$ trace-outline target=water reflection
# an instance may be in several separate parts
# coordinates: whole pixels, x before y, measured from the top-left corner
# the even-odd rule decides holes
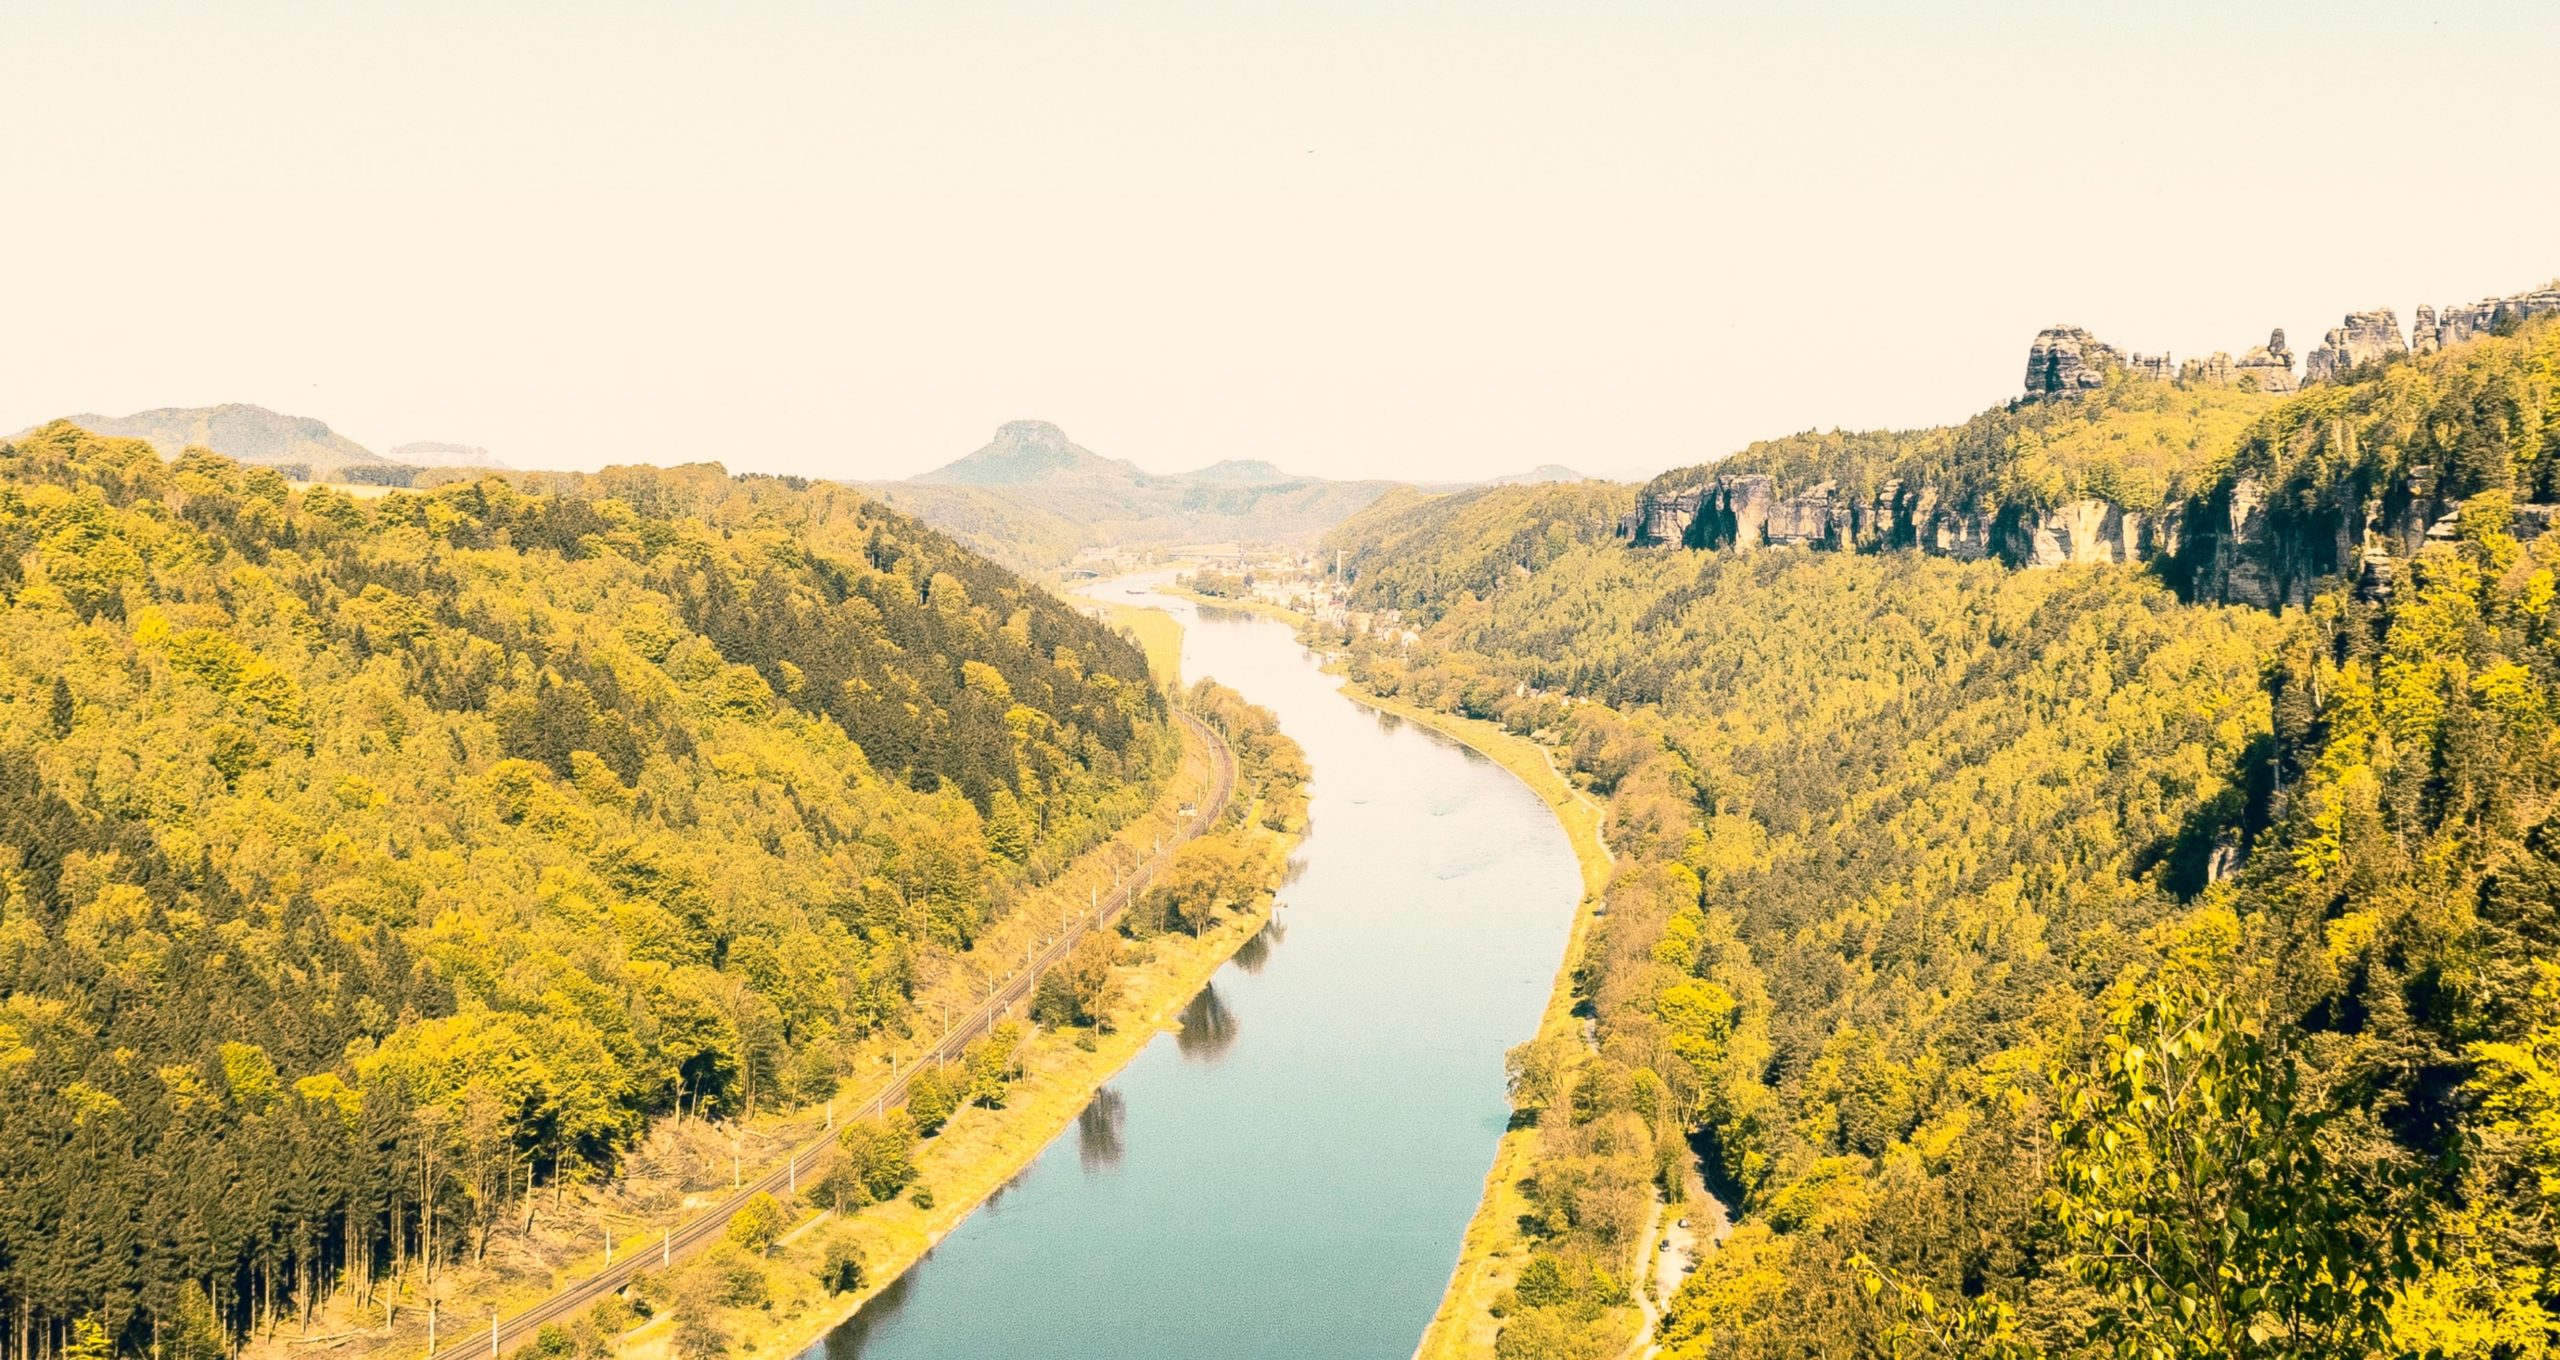
[[[1240,1021],[1213,984],[1204,987],[1183,1010],[1176,1040],[1178,1049],[1184,1058],[1206,1063],[1216,1063],[1232,1049],[1240,1033]]]
[[[1504,1116],[1501,1055],[1542,1013],[1581,885],[1570,847],[1545,805],[1515,782],[1418,731],[1349,703],[1314,658],[1264,617],[1168,603],[1184,631],[1185,671],[1217,677],[1279,712],[1319,773],[1310,792],[1316,833],[1297,848],[1277,925],[1246,946],[1234,967],[1172,1008],[1179,1018],[1044,1148],[1031,1179],[959,1226],[906,1288],[880,1300],[824,1347],[787,1360],[1166,1360],[1408,1356],[1447,1284],[1450,1259],[1479,1196]],[[1201,1270],[1201,1262],[1256,1261],[1254,1270]],[[1255,1044],[1236,1043],[1244,1018],[1255,1024]],[[1439,877],[1452,863],[1476,867],[1453,881]]]
[[[903,1310],[921,1266],[902,1275],[864,1303],[855,1316],[830,1331],[823,1342],[825,1360],[860,1360],[875,1330],[891,1325]],[[925,1259],[929,1260],[932,1254],[929,1250]]]
[[[1260,930],[1241,945],[1232,957],[1232,962],[1246,974],[1259,974],[1268,963],[1272,948],[1285,939],[1286,926],[1276,918],[1272,918]]]
[[[1079,1160],[1085,1173],[1095,1173],[1116,1169],[1124,1158],[1125,1101],[1116,1089],[1106,1086],[1098,1091],[1077,1118]]]

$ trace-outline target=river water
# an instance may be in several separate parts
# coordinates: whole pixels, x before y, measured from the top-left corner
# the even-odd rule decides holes
[[[1095,587],[1098,596],[1166,607],[1184,623],[1184,676],[1210,675],[1277,713],[1312,764],[1311,824],[1269,926],[1187,1006],[1179,1032],[1158,1036],[1018,1178],[802,1360],[984,1360],[988,1358],[1409,1357],[1439,1301],[1506,1118],[1502,1053],[1533,1032],[1556,971],[1581,889],[1569,841],[1539,799],[1508,773],[1463,745],[1351,702],[1280,622],[1152,594],[1136,578]]]

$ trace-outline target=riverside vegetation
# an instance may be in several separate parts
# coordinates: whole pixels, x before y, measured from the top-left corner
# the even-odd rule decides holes
[[[1391,497],[1337,531],[1355,610],[1393,610],[1389,629],[1316,628],[1365,688],[1536,736],[1608,805],[1615,874],[1569,987],[1590,1034],[1536,1039],[1512,1055],[1517,1121],[1537,1134],[1510,1243],[1524,1262],[1495,1309],[1501,1357],[1604,1357],[1624,1349],[1649,1212],[1694,1149],[1740,1226],[1671,1299],[1655,1341],[1666,1356],[2545,1356],[2560,1342],[2560,835],[2551,821],[2560,750],[2560,543],[2514,507],[2560,485],[2560,326],[2544,320],[2274,395],[2205,395],[2135,376],[1940,432],[1779,440],[1753,459],[1851,482],[1870,453],[1948,460],[1985,494],[2032,498],[2102,486],[2155,503],[2212,499],[2244,476],[2270,488],[2279,524],[2374,495],[2427,467],[2461,508],[2385,594],[2339,579],[2283,614],[2181,599],[2175,571],[2108,566],[2025,571],[1910,552],[1634,552],[1614,539],[1629,492],[1580,487]],[[1982,429],[2062,431],[2068,438],[1970,440]]]
[[[613,1176],[644,1134],[677,1123],[734,1127],[826,1101],[863,1053],[928,1027],[916,998],[1026,899],[1155,803],[1181,748],[1137,647],[1037,588],[849,489],[696,468],[494,477],[364,499],[193,450],[176,460],[57,422],[0,449],[0,1056],[0,1344],[10,1355],[223,1355],[288,1321],[333,1315],[360,1332],[442,1290],[578,1187]],[[1145,921],[1193,930],[1251,897],[1264,866],[1228,839],[1183,855]],[[1247,756],[1257,818],[1287,816],[1291,751],[1256,712],[1208,691],[1193,701]],[[1118,958],[1094,948],[1042,987],[1036,1022],[1072,1028],[1104,1015]],[[844,1205],[888,1185],[898,1138],[875,1128],[849,1140],[822,1195]],[[909,1108],[929,1124],[936,1099],[987,1104],[1017,1069],[1016,1031],[986,1044],[942,1097],[928,1083]],[[760,1206],[736,1236],[764,1243],[777,1220]]]
[[[1007,1020],[950,1066],[918,1071],[902,1105],[842,1127],[833,1164],[796,1206],[753,1199],[733,1217],[723,1244],[672,1271],[647,1274],[578,1320],[544,1328],[527,1349],[539,1356],[711,1358],[744,1350],[796,1351],[810,1345],[916,1261],[973,1207],[1019,1172],[1265,923],[1287,853],[1305,824],[1307,767],[1270,714],[1208,680],[1190,689],[1185,704],[1218,731],[1237,760],[1237,792],[1210,833],[1188,842],[1110,931],[1093,931],[1037,981],[1025,1022]]]

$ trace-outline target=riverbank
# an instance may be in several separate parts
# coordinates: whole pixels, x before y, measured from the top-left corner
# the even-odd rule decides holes
[[[1099,607],[1107,624],[1128,630],[1147,656],[1151,672],[1159,684],[1170,690],[1178,690],[1182,685],[1181,664],[1182,626],[1171,615],[1160,609],[1082,596],[1073,598],[1091,602]]]
[[[1370,708],[1422,725],[1459,741],[1502,766],[1545,801],[1571,840],[1583,879],[1583,893],[1551,993],[1534,1038],[1563,1037],[1581,1043],[1581,1028],[1573,1013],[1573,981],[1612,870],[1613,859],[1604,837],[1605,809],[1558,770],[1545,746],[1490,722],[1427,709],[1372,693],[1346,680],[1344,693]],[[1530,1172],[1537,1130],[1516,1126],[1504,1133],[1484,1182],[1484,1193],[1464,1235],[1447,1290],[1415,1353],[1419,1360],[1491,1356],[1500,1326],[1492,1305],[1514,1282],[1531,1249],[1518,1221],[1530,1209],[1519,1184]],[[1630,1307],[1628,1332],[1631,1337],[1638,1319]]]
[[[1604,837],[1606,809],[1562,773],[1547,746],[1488,721],[1426,708],[1372,692],[1343,676],[1341,691],[1356,702],[1451,737],[1501,766],[1543,799],[1568,835],[1582,875],[1583,892],[1550,995],[1533,1038],[1565,1038],[1584,1043],[1583,1027],[1574,1015],[1573,981],[1615,863]],[[1512,1287],[1532,1248],[1518,1224],[1531,1207],[1519,1187],[1532,1171],[1537,1135],[1534,1127],[1514,1127],[1502,1135],[1443,1297],[1415,1353],[1417,1360],[1470,1360],[1493,1355],[1501,1323],[1492,1310],[1502,1293]],[[1303,628],[1309,620],[1301,613],[1267,600],[1223,600],[1167,583],[1158,589],[1205,605],[1244,610]],[[1648,1329],[1648,1316],[1636,1306],[1628,1306],[1621,1330],[1632,1344]],[[1643,1269],[1654,1267],[1654,1233],[1648,1229]]]
[[[1253,907],[1200,936],[1163,935],[1148,940],[1149,959],[1122,972],[1123,998],[1112,1033],[1038,1030],[1023,1047],[1023,1075],[1012,1083],[1003,1109],[963,1108],[939,1135],[918,1146],[916,1184],[930,1191],[930,1207],[919,1207],[911,1196],[866,1208],[842,1220],[823,1213],[801,1225],[767,1259],[773,1289],[763,1305],[730,1310],[734,1354],[793,1356],[814,1346],[894,1283],[991,1197],[1002,1190],[1084,1111],[1096,1093],[1162,1032],[1179,1029],[1179,1013],[1223,965],[1268,923],[1275,898],[1266,890]],[[856,1293],[830,1294],[819,1279],[828,1248],[839,1241],[856,1247],[864,1263],[864,1285]],[[626,1335],[613,1349],[619,1360],[669,1360],[672,1328],[663,1319]],[[1275,866],[1284,861],[1290,837],[1264,831],[1259,834]]]
[[[1263,876],[1247,904],[1197,937],[1168,932],[1125,944],[1117,978],[1120,993],[1106,1029],[1030,1027],[1002,1108],[961,1107],[937,1135],[916,1145],[914,1182],[902,1196],[843,1217],[824,1212],[804,1217],[766,1254],[764,1299],[723,1309],[714,1324],[729,1335],[733,1355],[796,1355],[817,1345],[913,1268],[967,1218],[1008,1186],[1089,1107],[1096,1094],[1162,1033],[1181,1029],[1180,1015],[1225,963],[1268,925],[1289,855],[1302,830],[1276,831],[1264,825],[1260,789],[1238,786],[1242,814],[1234,829],[1215,833],[1236,838]],[[1163,611],[1100,601],[1106,615],[1139,637],[1162,684],[1178,685],[1182,625]],[[675,1353],[673,1320],[664,1316],[615,1339],[615,1360],[667,1360]],[[826,1261],[849,1246],[863,1263],[862,1285],[846,1293],[825,1285]]]

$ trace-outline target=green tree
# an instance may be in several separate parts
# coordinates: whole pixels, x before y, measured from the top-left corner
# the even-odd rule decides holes
[[[921,1068],[910,1079],[906,1092],[906,1108],[919,1136],[930,1137],[938,1134],[961,1102],[961,1093],[938,1063]]]
[[[760,1255],[768,1251],[789,1225],[789,1215],[771,1193],[760,1192],[753,1196],[732,1216],[726,1231],[727,1240]]]
[[[892,1198],[914,1179],[914,1128],[904,1113],[893,1110],[886,1118],[851,1121],[837,1132],[837,1152],[819,1187],[818,1194],[840,1212]]]
[[[1022,1037],[1019,1025],[1011,1020],[1000,1023],[985,1037],[968,1047],[963,1056],[963,1066],[968,1075],[966,1096],[971,1103],[987,1108],[1001,1108],[1005,1100],[1009,1083],[1019,1070],[1017,1056]]]
[[[1110,1013],[1117,999],[1116,963],[1119,945],[1107,931],[1088,931],[1061,961],[1040,976],[1031,1009],[1034,1021],[1050,1027],[1087,1026],[1108,1030]]]
[[[82,1316],[74,1321],[70,1342],[63,1352],[64,1360],[113,1360],[115,1347],[99,1320],[93,1316]]]
[[[846,1238],[838,1237],[828,1240],[818,1277],[828,1292],[838,1294],[858,1292],[863,1286],[866,1276],[863,1256],[858,1245]]]
[[[2264,1019],[2191,983],[2169,982],[2119,1010],[2094,1068],[2060,1070],[2053,1190],[2047,1199],[2079,1274],[2101,1293],[2100,1336],[2127,1358],[2333,1357],[2369,1354],[2386,1346],[2391,1303],[2426,1260],[2427,1224],[2398,1219],[2390,1185],[2379,1173],[2339,1161],[2323,1131],[2333,1114],[2303,1100],[2294,1055],[2266,1041]]]

